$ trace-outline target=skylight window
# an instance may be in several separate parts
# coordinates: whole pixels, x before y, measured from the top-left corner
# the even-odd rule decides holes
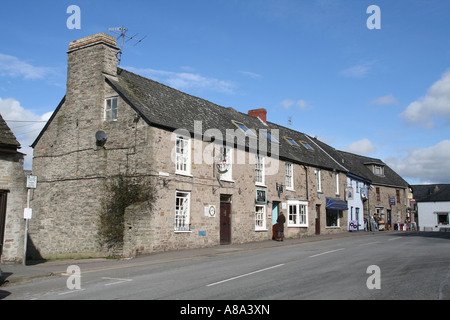
[[[307,149],[310,150],[314,150],[308,143],[304,141],[300,141],[303,146]]]
[[[299,145],[294,139],[287,137],[285,137],[286,141],[288,141],[292,146],[299,147]]]
[[[262,130],[262,131],[270,141],[274,142],[279,144],[279,141],[275,138],[272,136],[271,135],[271,134],[266,131],[268,130]]]
[[[247,135],[253,137],[257,138],[256,134],[246,127],[245,124],[238,122],[233,120],[232,122]]]

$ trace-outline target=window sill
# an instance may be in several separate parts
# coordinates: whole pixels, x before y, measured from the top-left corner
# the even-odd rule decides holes
[[[192,233],[192,231],[188,230],[190,231],[180,231],[174,230],[174,233]]]
[[[266,232],[270,230],[267,229],[255,229],[255,232]]]
[[[193,175],[189,173],[178,171],[176,171],[175,174],[178,175],[189,177],[193,177]]]

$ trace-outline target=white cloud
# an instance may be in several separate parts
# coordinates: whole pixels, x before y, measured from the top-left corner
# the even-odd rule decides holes
[[[419,99],[411,103],[401,115],[405,122],[411,124],[420,124],[427,128],[435,128],[437,120],[444,121],[446,125],[450,125],[450,71],[446,71],[442,76],[441,79],[434,83],[429,89],[426,96]]]
[[[38,115],[30,111],[23,108],[17,100],[10,98],[4,99],[0,98],[0,113],[4,120],[10,120],[6,121],[8,125],[21,145],[20,152],[26,154],[24,165],[25,169],[31,169],[33,151],[30,146],[34,141],[44,126],[46,121],[50,118],[53,112],[48,112],[42,115]]]
[[[398,105],[399,103],[397,99],[391,94],[385,96],[379,97],[375,99],[370,102],[371,105]]]
[[[4,75],[12,77],[22,77],[33,80],[45,78],[49,73],[53,73],[56,71],[51,68],[45,67],[37,67],[32,65],[13,56],[0,53],[0,75]]]
[[[361,155],[367,155],[372,153],[375,152],[375,148],[372,143],[369,139],[365,138],[366,139],[359,140],[351,144],[343,149],[345,151]]]
[[[157,81],[162,82],[170,86],[179,90],[198,89],[203,89],[215,91],[230,94],[234,94],[236,86],[234,82],[212,78],[205,77],[197,73],[183,72],[179,73],[175,72],[161,70],[157,70],[149,68],[145,68],[123,67],[131,72],[136,73],[154,80]]]
[[[392,158],[386,159],[386,163],[395,171],[403,177],[428,183],[450,183],[450,140],[444,140],[435,145],[427,148],[410,149],[407,156],[402,158]]]
[[[301,99],[296,101],[290,99],[286,99],[281,102],[281,104],[284,109],[288,110],[289,109],[293,106],[297,107],[300,110],[308,110],[313,108],[313,106],[309,103],[304,100]]]
[[[344,76],[354,78],[361,78],[367,75],[371,69],[374,63],[375,62],[364,62],[359,64],[358,64],[341,71],[341,74]]]
[[[259,79],[263,77],[259,74],[253,72],[245,71],[238,71],[242,74],[245,75],[254,79]]]

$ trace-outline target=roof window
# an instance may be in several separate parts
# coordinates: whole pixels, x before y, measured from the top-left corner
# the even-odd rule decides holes
[[[247,128],[245,124],[232,120],[232,123],[238,127],[240,129],[247,135],[253,137],[257,137],[257,136],[254,132]]]
[[[287,142],[293,146],[298,147],[299,147],[299,144],[293,139],[288,137],[284,137]]]

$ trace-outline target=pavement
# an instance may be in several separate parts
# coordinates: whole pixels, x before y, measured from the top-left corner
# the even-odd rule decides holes
[[[373,232],[358,231],[360,232],[347,232],[328,235],[317,235],[294,239],[286,239],[282,242],[270,240],[240,244],[220,245],[212,247],[155,253],[141,256],[131,259],[120,259],[100,258],[69,260],[59,260],[31,261],[27,265],[19,264],[4,264],[0,265],[1,272],[0,281],[0,287],[22,283],[35,279],[56,276],[67,275],[67,270],[70,265],[78,265],[83,272],[95,272],[96,269],[100,270],[122,268],[138,264],[153,264],[180,260],[206,256],[210,257],[216,255],[278,247],[297,245],[304,243],[320,241],[331,241],[335,239],[339,239],[351,237],[360,237],[379,234],[380,235],[391,233],[399,234],[406,234],[410,232],[393,231]]]

